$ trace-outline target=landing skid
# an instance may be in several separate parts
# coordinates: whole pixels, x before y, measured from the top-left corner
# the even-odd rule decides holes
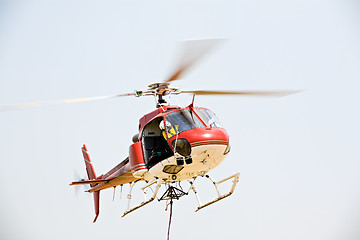
[[[216,191],[218,195],[219,196],[215,199],[204,204],[201,204],[201,202],[193,183],[194,182],[192,182],[188,180],[195,195],[197,199],[198,205],[199,205],[195,212],[199,211],[199,210],[208,206],[225,198],[229,196],[233,193],[236,186],[239,180],[240,174],[241,173],[237,173],[220,181],[216,182],[211,179],[208,175],[205,175],[205,177],[209,179],[214,185]],[[232,179],[233,179],[233,183],[231,188],[229,192],[225,194],[221,195],[219,190],[218,187],[220,184],[225,182]]]
[[[137,182],[133,182],[135,183],[130,187],[130,192],[128,196],[129,201],[128,206],[128,210],[124,212],[125,213],[121,216],[123,217],[132,212],[146,205],[151,202],[155,199],[159,189],[161,187],[162,181],[161,179],[152,179],[147,185],[140,189],[143,191],[145,199],[144,202],[143,202],[137,206],[130,209],[130,203],[132,190],[134,186]],[[146,200],[147,190],[150,187],[155,184],[156,184],[156,187],[153,195],[150,199]]]
[[[190,188],[187,192],[183,191],[179,183],[179,188],[174,186],[174,183],[166,183],[160,179],[152,179],[148,184],[141,188],[144,194],[144,201],[138,205],[130,209],[130,203],[132,196],[132,192],[133,188],[139,181],[137,181],[131,184],[130,191],[128,197],[129,200],[128,205],[128,210],[124,212],[123,217],[132,212],[146,205],[151,202],[155,199],[162,184],[165,184],[166,188],[165,193],[157,201],[166,200],[166,201],[170,200],[172,204],[172,199],[178,199],[183,196],[188,195],[189,191],[192,190],[196,197],[199,206],[198,207],[195,212],[199,211],[199,210],[208,206],[225,198],[229,196],[233,193],[236,186],[239,180],[240,174],[241,173],[237,173],[220,181],[216,182],[211,179],[208,175],[204,176],[209,179],[213,184],[217,193],[218,197],[213,200],[206,203],[202,204],[196,190],[193,182],[189,180]],[[233,183],[229,192],[225,194],[221,195],[221,194],[218,188],[219,185],[230,180],[233,179]],[[153,191],[153,195],[147,200],[147,191],[149,188]],[[156,185],[155,190],[153,190],[149,187]],[[193,179],[196,180],[196,178]]]

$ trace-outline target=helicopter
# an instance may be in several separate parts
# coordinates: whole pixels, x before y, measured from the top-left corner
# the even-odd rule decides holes
[[[138,97],[151,96],[156,99],[156,109],[140,117],[138,131],[132,139],[132,143],[129,148],[129,154],[126,158],[105,174],[97,175],[85,144],[81,147],[88,179],[74,181],[69,185],[89,185],[90,189],[85,191],[93,194],[95,210],[95,223],[100,213],[100,191],[114,187],[114,195],[116,186],[130,185],[129,194],[129,201],[127,210],[123,213],[122,217],[152,202],[156,199],[170,201],[186,195],[191,191],[195,194],[198,204],[197,211],[230,196],[234,191],[240,177],[240,173],[233,174],[219,181],[214,181],[207,173],[221,164],[230,152],[229,134],[222,126],[214,112],[207,108],[194,106],[195,96],[208,95],[262,96],[270,96],[275,97],[284,96],[298,91],[225,91],[203,90],[183,90],[169,85],[174,81],[180,79],[183,74],[200,59],[223,40],[219,39],[197,39],[183,42],[182,56],[176,70],[170,77],[163,81],[150,84],[147,89],[117,95],[100,97],[67,99],[43,104],[37,103],[19,104],[1,107],[0,111],[39,107],[52,104],[81,102],[119,97],[131,96]],[[217,193],[217,198],[202,204],[195,186],[195,180],[200,177],[204,177],[210,180]],[[168,103],[164,97],[179,94],[193,94],[192,102],[188,106],[182,107]],[[144,195],[144,201],[131,208],[131,199],[133,188],[141,182],[146,185],[140,188]],[[224,194],[220,193],[219,186],[223,183],[233,180],[229,191]],[[189,190],[185,191],[181,186],[180,182],[188,182]],[[165,187],[164,193],[158,197],[161,186]],[[148,196],[148,189],[152,189],[152,195]]]

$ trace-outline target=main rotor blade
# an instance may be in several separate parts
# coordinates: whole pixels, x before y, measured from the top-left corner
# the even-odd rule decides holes
[[[84,98],[76,98],[60,100],[56,101],[44,102],[36,102],[20,104],[14,104],[10,105],[0,106],[0,112],[10,111],[27,109],[36,108],[42,107],[55,105],[69,103],[73,103],[86,102],[90,101],[107,99],[125,96],[135,96],[135,93],[127,93],[123,94],[114,95]]]
[[[196,95],[239,95],[256,96],[275,97],[279,97],[296,93],[301,91],[225,91],[199,90],[181,90],[180,94],[181,93],[192,93]]]
[[[222,39],[199,39],[195,40],[190,40],[182,41],[181,50],[181,56],[178,65],[177,69],[168,79],[163,82],[166,83],[176,80],[178,80],[184,72],[198,61],[207,53],[212,49],[218,44],[224,40]]]

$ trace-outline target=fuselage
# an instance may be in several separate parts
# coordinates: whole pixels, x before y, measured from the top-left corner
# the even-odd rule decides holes
[[[175,154],[153,165],[144,175],[145,180],[149,180],[155,177],[163,179],[169,182],[186,180],[200,175],[204,175],[209,171],[218,166],[226,157],[228,146],[228,135],[224,129],[217,127],[201,127],[199,128],[191,129],[181,133],[168,139],[168,143],[172,148]],[[185,156],[176,151],[176,142],[184,139],[189,142],[191,150],[189,155]]]
[[[96,185],[89,191],[92,192],[140,180],[144,180],[149,181],[155,178],[161,179],[165,182],[172,182],[181,181],[203,175],[216,167],[224,160],[230,149],[229,144],[229,137],[226,131],[220,124],[214,113],[208,109],[192,106],[181,108],[177,106],[163,106],[142,117],[139,122],[139,134],[133,139],[134,143],[130,146],[129,157],[107,173],[97,178],[106,179],[110,181]]]

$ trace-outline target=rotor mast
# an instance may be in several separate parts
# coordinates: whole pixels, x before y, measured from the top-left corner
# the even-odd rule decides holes
[[[172,89],[170,89],[169,86],[170,83],[166,82],[161,82],[163,83],[155,83],[148,85],[149,89],[147,90],[154,93],[152,94],[156,97],[157,101],[156,106],[158,108],[167,104],[166,100],[162,97],[169,94],[174,90]]]

